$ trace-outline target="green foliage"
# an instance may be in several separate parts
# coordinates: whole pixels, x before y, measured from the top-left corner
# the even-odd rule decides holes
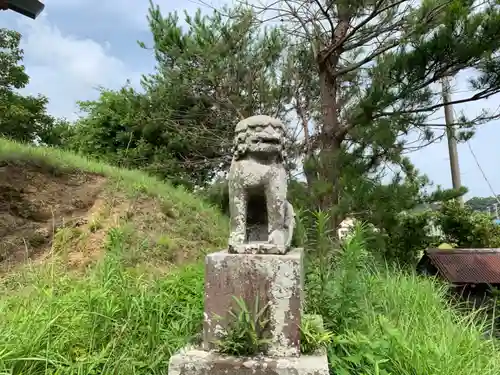
[[[31,142],[51,129],[54,119],[46,113],[47,98],[43,96],[25,96],[20,94],[18,90],[25,88],[29,81],[29,77],[25,71],[25,67],[21,64],[23,57],[23,52],[20,48],[21,35],[17,32],[2,27],[0,30],[0,134],[1,136],[24,142]]]
[[[466,205],[470,207],[472,210],[476,211],[485,212],[489,212],[493,205],[498,203],[498,198],[499,200],[500,196],[496,197],[493,196],[489,197],[474,197],[470,199],[466,202]]]
[[[325,210],[330,217],[335,216],[338,221],[347,218],[369,223],[379,231],[374,231],[368,240],[373,252],[388,260],[396,260],[403,263],[413,263],[416,249],[411,245],[423,246],[419,250],[434,242],[434,238],[427,236],[432,219],[422,207],[433,207],[438,202],[453,199],[466,193],[467,189],[453,190],[443,190],[439,188],[433,191],[428,192],[432,186],[426,176],[421,175],[407,159],[402,160],[404,167],[389,180],[383,171],[369,175],[364,174],[362,169],[357,169],[353,166],[341,170],[339,188],[341,192],[338,203],[335,207]],[[312,229],[316,220],[311,213],[317,211],[317,203],[316,184],[309,186],[305,183],[291,180],[289,184],[289,196],[294,207],[300,207],[305,211],[307,226]]]
[[[365,233],[371,233],[365,240],[370,251],[378,259],[410,266],[415,264],[421,251],[427,248],[438,244],[439,238],[432,230],[434,226],[439,228],[439,219],[431,209],[438,209],[440,201],[452,199],[465,193],[466,189],[458,191],[437,189],[429,193],[425,191],[429,186],[428,178],[421,176],[411,164],[407,162],[405,172],[394,176],[389,182],[383,182],[383,175],[366,176],[348,172],[341,178],[343,193],[336,207],[326,211],[314,209],[315,201],[308,191],[309,187],[304,183],[292,180],[289,185],[289,195],[292,202],[301,212],[300,223],[308,229],[307,240],[313,252],[331,253],[332,244],[336,234],[331,228],[331,217],[354,219],[358,222],[365,222],[371,224],[365,228]],[[329,238],[329,243],[325,243],[325,238]],[[319,212],[322,218],[316,217]],[[323,228],[316,228],[319,224]]]
[[[301,354],[312,354],[320,350],[326,349],[333,341],[333,335],[331,332],[324,329],[321,317],[307,314],[302,316],[302,319],[300,329],[301,336],[300,337],[300,346]]]
[[[325,279],[316,274],[322,271],[317,267],[309,266],[307,281],[307,312],[323,315],[325,328],[334,334],[332,342],[328,347],[331,374],[360,375],[400,374],[404,375],[427,374],[496,374],[500,368],[500,357],[494,342],[484,339],[481,334],[483,328],[472,315],[464,315],[453,309],[447,298],[447,288],[431,279],[420,278],[410,273],[375,262],[366,248],[367,241],[364,226],[358,226],[353,235],[338,253],[334,263],[329,264],[326,289],[319,285],[319,280]],[[323,293],[310,293],[319,290]],[[314,256],[312,251],[308,257]]]
[[[279,66],[286,40],[276,27],[262,31],[254,21],[254,14],[242,9],[228,9],[228,16],[222,16],[219,11],[204,17],[199,11],[193,16],[186,14],[183,27],[176,12],[163,16],[159,8],[151,3],[148,18],[154,42],[153,49],[157,60],[156,73],[143,77],[143,94],[127,87],[117,91],[102,90],[99,100],[79,103],[85,115],[75,126],[74,135],[69,148],[96,157],[116,165],[142,169],[170,180],[173,184],[183,184],[191,188],[207,184],[217,172],[229,166],[235,124],[243,117],[257,113],[281,114],[284,94],[280,90]]]
[[[397,217],[401,211],[410,210],[421,204],[429,198],[422,191],[429,183],[427,177],[419,175],[419,173],[408,160],[404,160],[404,164],[405,168],[399,173],[395,174],[391,180],[387,183],[383,183],[383,175],[379,175],[371,178],[364,176],[361,172],[357,175],[353,172],[349,175],[345,176],[343,194],[339,206],[343,213],[356,213],[356,218],[364,221],[368,221],[377,227],[387,227],[392,225],[397,221]]]
[[[0,371],[4,373],[29,375],[34,374],[61,375],[125,373],[130,374],[166,374],[170,355],[185,344],[189,338],[199,330],[203,309],[203,269],[197,266],[173,272],[166,278],[156,279],[139,275],[123,266],[122,256],[127,249],[124,233],[120,228],[113,228],[108,233],[105,257],[96,268],[83,275],[75,276],[56,264],[50,264],[45,268],[29,271],[24,282],[14,284],[15,291],[3,288],[0,309],[3,318],[0,324]]]
[[[71,149],[74,141],[74,137],[75,127],[68,121],[64,119],[55,119],[52,125],[44,130],[44,131],[38,134],[39,138],[41,144],[47,146],[53,146],[58,147],[64,149]]]
[[[395,216],[395,220],[380,227],[380,232],[372,232],[369,241],[372,252],[378,257],[390,262],[396,262],[403,266],[414,266],[423,250],[433,247],[437,247],[443,242],[459,248],[487,248],[500,246],[500,227],[494,223],[490,215],[480,212],[475,212],[469,206],[461,207],[456,200],[450,200],[440,204],[440,208],[436,205],[424,206],[419,211],[418,207],[410,211],[402,212]]]
[[[335,257],[328,260],[324,256],[316,256],[316,252],[310,253],[306,278],[306,292],[308,297],[306,303],[308,313],[320,315],[325,320],[325,329],[332,329],[337,324],[347,324],[347,322],[340,322],[340,319],[361,319],[361,311],[355,312],[353,303],[368,291],[352,282],[356,277],[356,273],[365,272],[367,265],[373,262],[373,256],[365,249],[366,239],[361,235],[363,226],[358,224],[353,236],[348,237],[342,248],[335,252]],[[343,296],[352,296],[352,302],[345,300]],[[335,287],[331,284],[335,278]],[[324,242],[329,240],[324,238]]]
[[[125,87],[118,91],[102,90],[99,100],[94,101],[80,102],[80,108],[86,115],[75,124],[67,142],[69,148],[112,164],[130,168],[139,168],[149,173],[171,181],[174,185],[183,184],[191,187],[194,180],[203,176],[193,170],[192,176],[184,167],[180,161],[188,156],[190,139],[186,136],[181,143],[179,135],[175,136],[176,128],[165,121],[165,116],[159,117],[150,109],[156,105],[147,95],[139,93],[131,88]]]
[[[154,49],[158,65],[159,74],[145,78],[147,87],[152,90],[169,87],[176,88],[177,93],[184,92],[217,106],[218,117],[221,127],[212,130],[228,130],[229,120],[231,124],[231,132],[234,125],[234,119],[248,116],[257,112],[268,113],[279,111],[280,88],[277,70],[286,40],[277,28],[268,28],[263,31],[255,21],[255,14],[246,8],[225,8],[221,11],[214,11],[210,16],[202,16],[199,9],[192,17],[185,12],[186,32],[180,27],[177,13],[171,13],[163,17],[158,6],[151,5],[148,18],[155,43]]]
[[[222,179],[215,182],[211,185],[203,192],[206,199],[212,204],[220,209],[224,214],[229,215],[229,189],[228,184],[226,179]]]
[[[414,266],[418,260],[420,253],[427,248],[436,246],[439,242],[439,237],[432,233],[430,227],[433,225],[440,225],[436,222],[435,215],[432,211],[403,213],[398,216],[396,221],[393,226],[386,228],[382,234],[383,240],[383,249],[380,253],[384,259],[390,262],[396,262],[403,266]]]
[[[495,248],[500,247],[500,226],[494,223],[491,216],[488,214],[473,211],[470,207],[466,207],[462,208],[456,201],[451,201],[443,205],[441,212],[439,212],[437,221],[445,234],[445,242],[453,244],[457,247],[466,248]]]
[[[234,297],[233,298],[237,306],[236,312],[232,310],[228,312],[230,321],[227,328],[227,332],[223,333],[221,338],[215,341],[218,351],[224,354],[239,356],[254,356],[265,352],[270,340],[264,336],[269,329],[269,320],[267,316],[269,304],[260,309],[259,305],[259,297],[255,299],[253,310],[249,310],[245,302],[242,298]]]
[[[330,222],[330,216],[327,212],[321,211],[316,211],[308,214],[313,217],[308,219],[308,226],[306,245],[307,252],[314,252],[309,261],[312,263],[310,269],[318,269],[318,273],[310,274],[310,278],[320,276],[315,285],[319,286],[319,289],[311,290],[307,293],[316,296],[324,295],[324,290],[328,287],[327,282],[331,270],[330,266],[335,260],[335,254],[333,250],[335,247],[335,235],[329,224]],[[299,222],[304,220],[304,216],[301,217],[297,216]],[[306,215],[306,212],[301,213]]]
[[[409,170],[411,165],[404,156],[408,151],[422,147],[442,137],[441,130],[433,131],[428,119],[442,105],[437,84],[444,76],[453,75],[464,69],[473,68],[480,78],[471,81],[471,87],[478,93],[467,99],[474,101],[500,91],[496,57],[500,44],[494,35],[499,29],[500,14],[496,2],[488,1],[479,8],[475,2],[467,1],[442,2],[431,0],[418,4],[407,1],[358,1],[354,4],[342,1],[324,7],[321,3],[297,2],[297,9],[283,10],[280,16],[284,30],[293,40],[283,72],[288,86],[293,95],[292,108],[298,118],[298,127],[302,129],[304,141],[298,148],[298,153],[304,156],[304,170],[307,181],[307,191],[314,209],[331,210],[332,224],[337,226],[346,214],[359,211],[346,209],[359,203],[360,208],[366,207],[364,193],[373,189],[373,197],[391,198],[377,201],[388,205],[391,213],[392,199],[388,189],[380,189],[377,179],[387,175],[386,165],[391,170],[402,170],[402,175],[408,174],[409,179],[415,179],[416,174]],[[457,124],[461,138],[470,137],[475,125],[488,120],[487,114],[475,119],[459,118]],[[417,134],[420,142],[412,142],[408,136]],[[346,27],[352,24],[360,25],[355,28]],[[376,188],[369,186],[373,180]],[[371,192],[366,197],[371,200]]]

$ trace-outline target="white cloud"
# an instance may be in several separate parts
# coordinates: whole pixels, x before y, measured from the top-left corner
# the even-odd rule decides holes
[[[98,0],[52,0],[45,4],[45,11],[50,12],[51,8],[61,10],[72,10],[77,9],[81,11],[97,12],[109,14],[114,19],[122,24],[133,22],[135,26],[144,26],[146,22],[145,14],[146,16],[149,5],[149,1],[145,0],[108,0],[104,1]]]
[[[23,35],[22,46],[25,52],[25,63],[27,71],[31,78],[30,85],[23,91],[33,94],[42,93],[50,98],[49,111],[55,115],[75,118],[76,101],[93,98],[98,95],[96,88],[100,86],[108,88],[117,88],[123,85],[128,78],[132,79],[133,84],[138,85],[139,79],[139,73],[131,71],[123,61],[111,55],[109,51],[109,46],[101,44],[91,39],[87,39],[71,35],[65,35],[43,15],[33,23],[28,20],[20,20],[18,27]]]
[[[149,1],[145,0],[108,0],[104,1],[100,0],[52,0],[46,3],[45,9],[50,12],[50,8],[67,9],[77,9],[88,12],[96,12],[108,14],[110,18],[118,22],[124,27],[146,30],[148,28],[146,16],[149,8]],[[158,5],[165,15],[169,12],[177,11],[182,19],[182,13],[186,10],[192,14],[198,8],[202,8],[205,12],[211,8],[219,8],[228,1],[218,0],[189,0],[185,2],[179,1],[174,6],[172,0],[156,0],[152,2]]]
[[[24,63],[30,78],[30,84],[22,91],[34,95],[41,93],[47,96],[50,100],[48,108],[51,114],[72,119],[77,117],[77,101],[93,99],[98,96],[97,87],[116,88],[120,87],[130,78],[133,85],[138,87],[141,73],[149,73],[146,71],[133,71],[126,62],[114,56],[110,53],[110,43],[106,41],[98,42],[92,39],[65,33],[50,19],[51,10],[66,11],[70,14],[80,14],[91,20],[88,16],[97,11],[106,14],[105,20],[111,24],[115,24],[117,29],[134,29],[139,32],[147,29],[146,15],[149,5],[149,1],[125,0],[109,0],[104,2],[100,0],[53,0],[47,2],[44,12],[35,20],[15,16],[13,25],[6,25],[17,30],[23,35],[21,46],[25,52]],[[203,5],[194,0],[184,4],[174,6],[167,0],[154,1],[159,4],[164,14],[176,10],[181,13],[185,9],[191,12]],[[208,0],[207,4],[219,5],[220,0]],[[104,18],[99,18],[101,27]],[[90,23],[89,28],[94,26]]]

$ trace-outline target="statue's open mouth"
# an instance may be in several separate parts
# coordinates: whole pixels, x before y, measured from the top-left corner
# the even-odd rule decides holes
[[[275,138],[255,138],[251,140],[251,143],[256,144],[262,143],[265,144],[276,145],[280,145],[280,140]]]

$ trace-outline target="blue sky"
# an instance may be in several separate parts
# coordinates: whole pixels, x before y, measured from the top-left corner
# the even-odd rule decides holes
[[[146,19],[148,0],[45,0],[45,10],[37,20],[28,19],[12,12],[1,12],[2,27],[14,29],[23,34],[22,47],[25,53],[25,65],[31,80],[26,92],[33,94],[42,93],[50,98],[49,112],[72,119],[76,118],[76,101],[97,98],[97,87],[118,88],[129,78],[134,85],[139,85],[141,74],[152,72],[154,68],[154,58],[151,52],[140,48],[137,44],[137,39],[147,43],[151,40]],[[500,158],[500,120],[481,126],[470,144],[496,193],[500,193],[500,172],[497,164]],[[447,188],[451,186],[447,142],[443,141],[411,154],[411,159],[422,172],[427,174],[433,182]],[[462,183],[470,189],[470,196],[490,196],[491,192],[466,144],[460,144],[459,149]],[[500,96],[485,101],[454,106],[457,112],[464,111],[470,115],[479,114],[481,108],[497,109],[500,105]],[[177,2],[175,7],[169,0],[157,0],[164,14],[175,10],[193,12],[200,6],[195,1]],[[452,83],[453,99],[462,98],[467,88],[466,79],[470,72],[464,72]],[[219,6],[221,2],[211,1],[212,6]],[[436,121],[444,122],[442,118]]]

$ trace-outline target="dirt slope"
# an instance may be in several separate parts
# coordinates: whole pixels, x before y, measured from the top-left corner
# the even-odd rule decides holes
[[[80,225],[88,220],[88,215],[103,188],[106,179],[101,176],[82,173],[57,173],[40,164],[32,163],[20,163],[1,161],[0,166],[0,236],[2,240],[0,244],[0,262],[18,262],[35,255],[49,246],[56,231],[65,225]]]
[[[223,245],[227,229],[226,219],[204,202],[182,190],[174,188],[137,171],[122,170],[86,160],[70,154],[48,149],[28,147],[0,139],[0,254],[0,271],[4,272],[29,260],[41,262],[48,257],[59,256],[71,267],[87,265],[98,259],[103,253],[108,232],[113,228],[118,228],[126,234],[129,246],[124,251],[124,257],[131,265],[142,263],[158,267],[192,260]]]

